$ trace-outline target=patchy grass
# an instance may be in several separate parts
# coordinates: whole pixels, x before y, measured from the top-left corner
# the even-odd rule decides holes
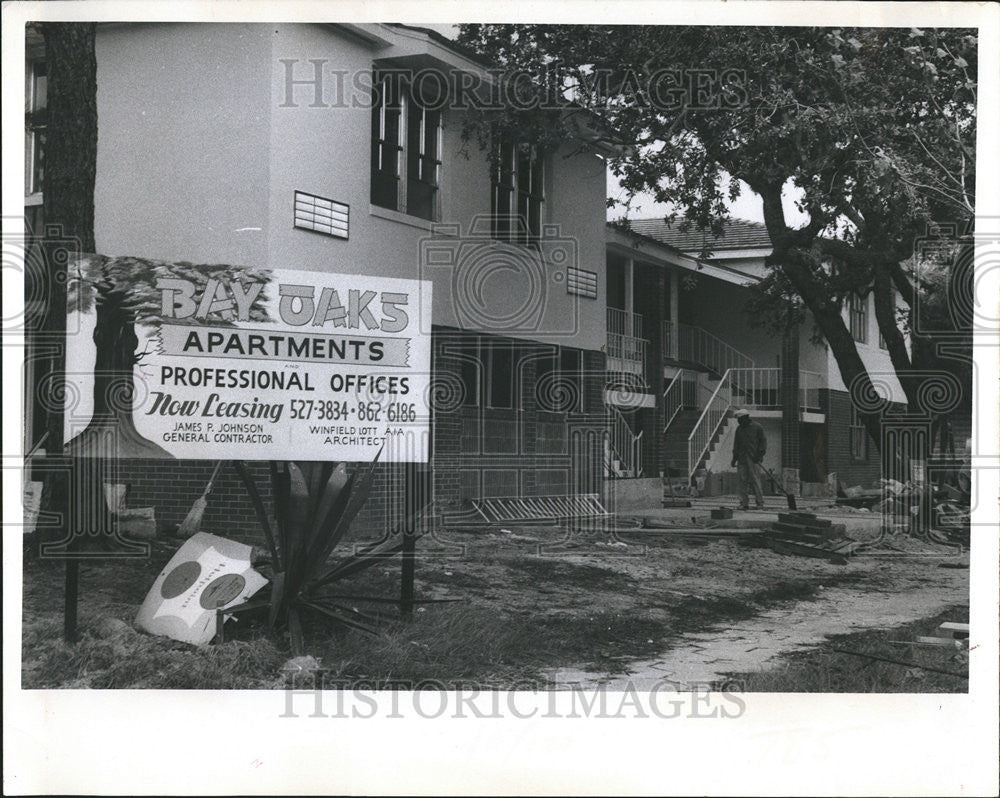
[[[552,557],[519,557],[505,564],[507,571],[513,579],[535,586],[569,586],[583,591],[592,590],[623,591],[634,585],[636,581],[627,575],[607,568],[585,563],[572,562]]]
[[[541,670],[581,659],[607,661],[654,652],[667,630],[665,621],[648,617],[630,617],[622,613],[598,612],[583,618],[566,614],[535,619],[467,605],[431,605],[415,615],[412,621],[387,624],[374,638],[353,632],[327,638],[316,646],[316,655],[332,677],[373,679],[377,681],[401,681],[413,684],[428,680],[450,684],[473,681],[482,688],[504,688],[525,680],[542,681]]]
[[[955,606],[933,617],[885,630],[869,630],[852,634],[831,636],[826,643],[814,649],[787,654],[781,666],[760,672],[730,674],[730,679],[740,684],[746,692],[964,693],[968,691],[968,651],[940,647],[903,645],[894,641],[913,642],[917,636],[932,636],[939,624],[947,621],[968,622],[968,607]],[[903,665],[879,661],[865,655],[901,661]],[[950,671],[957,675],[949,675],[936,671]],[[836,649],[858,653],[848,654]]]
[[[281,663],[287,658],[269,639],[261,637],[251,640],[232,640],[219,645],[197,647],[139,633],[124,623],[112,630],[105,630],[109,618],[81,623],[81,637],[74,645],[63,642],[61,623],[52,621],[26,625],[24,632],[25,665],[22,671],[23,689],[68,688],[252,689],[276,686]]]

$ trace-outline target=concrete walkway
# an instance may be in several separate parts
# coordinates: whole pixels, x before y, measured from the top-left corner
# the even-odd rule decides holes
[[[600,687],[614,691],[633,689],[645,691],[668,682],[678,689],[693,689],[724,678],[729,674],[764,670],[779,664],[781,655],[821,644],[828,635],[848,633],[873,628],[888,628],[933,615],[948,606],[968,602],[968,584],[959,573],[951,572],[932,590],[917,590],[895,593],[874,591],[870,586],[860,588],[834,587],[825,589],[816,600],[768,609],[759,615],[728,628],[718,628],[682,635],[659,657],[631,662],[624,674],[611,674],[571,669],[554,670],[547,674],[558,690],[578,686],[585,689]]]

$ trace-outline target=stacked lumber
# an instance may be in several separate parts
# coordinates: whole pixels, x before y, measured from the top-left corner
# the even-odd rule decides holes
[[[777,522],[773,524],[764,532],[763,539],[767,546],[777,553],[812,557],[825,559],[838,564],[846,564],[848,556],[853,553],[856,543],[846,536],[846,528],[844,524],[834,524],[828,519],[818,518],[814,513],[800,512],[779,513]]]

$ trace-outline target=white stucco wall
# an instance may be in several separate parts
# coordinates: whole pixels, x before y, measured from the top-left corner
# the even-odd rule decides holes
[[[245,24],[129,24],[98,27],[97,44],[98,155],[95,194],[95,232],[98,251],[110,255],[134,255],[165,260],[257,265],[266,261],[267,192],[269,107],[260,100],[268,92],[270,49],[268,26]]]

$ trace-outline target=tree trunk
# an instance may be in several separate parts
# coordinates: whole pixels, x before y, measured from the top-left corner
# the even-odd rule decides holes
[[[57,225],[62,239],[55,243],[65,246],[72,239],[78,252],[94,252],[94,189],[96,173],[97,133],[95,23],[43,23],[41,27],[45,40],[48,83],[47,90],[47,132],[44,154],[43,201],[46,226]]]
[[[44,365],[45,374],[39,375],[35,383],[52,394],[46,402],[46,450],[51,458],[64,455],[64,409],[59,401],[65,382],[65,351],[61,344],[66,334],[66,266],[79,255],[94,250],[94,188],[96,172],[97,131],[95,23],[42,23],[40,29],[45,41],[45,57],[47,64],[47,98],[43,185],[43,216],[46,229],[40,234],[48,290],[46,314],[42,326],[43,343],[49,343],[53,354]],[[49,530],[45,537],[57,541],[67,540],[72,531],[69,527],[69,490],[65,470],[54,467],[45,480],[43,505],[61,519],[59,528]]]
[[[874,294],[874,303],[876,319],[896,374],[907,398],[908,407],[911,411],[917,409],[917,400],[919,395],[920,381],[914,374],[910,356],[907,352],[905,341],[895,322],[895,305],[891,273],[888,267],[880,266],[875,269]],[[910,336],[914,341],[917,336],[915,330]]]
[[[818,266],[813,253],[799,242],[793,244],[792,233],[786,225],[781,202],[781,183],[756,188],[762,197],[765,222],[774,249],[768,263],[773,267],[781,269],[811,312],[834,356],[844,383],[876,448],[881,452],[882,438],[881,414],[884,403],[877,393],[863,361],[858,353],[854,340],[842,317],[840,306],[831,299],[824,287],[813,275],[812,270]]]

